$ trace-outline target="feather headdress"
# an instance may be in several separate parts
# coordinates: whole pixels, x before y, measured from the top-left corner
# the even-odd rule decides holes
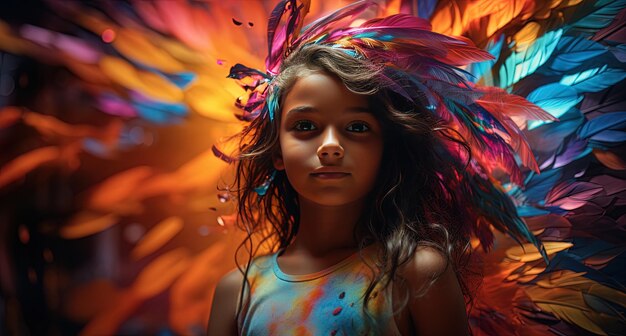
[[[385,66],[383,74],[388,82],[388,87],[410,102],[423,106],[468,143],[471,150],[471,162],[455,181],[449,181],[459,195],[472,224],[469,229],[487,249],[491,246],[493,238],[489,225],[509,234],[519,241],[523,239],[532,242],[544,255],[543,248],[517,214],[514,204],[504,193],[502,186],[491,175],[497,171],[503,171],[511,177],[511,182],[522,185],[522,175],[516,160],[538,173],[538,167],[524,136],[511,117],[512,115],[542,120],[555,120],[552,116],[522,97],[509,94],[501,89],[476,86],[467,79],[472,75],[458,67],[492,59],[489,53],[476,47],[467,39],[455,38],[433,32],[427,20],[405,14],[398,14],[366,21],[357,26],[350,26],[350,20],[377,3],[367,0],[355,2],[313,22],[301,29],[304,17],[308,11],[309,1],[284,0],[277,5],[270,16],[268,27],[268,53],[265,73],[239,64],[232,67],[229,77],[239,80],[249,93],[247,103],[238,105],[244,111],[240,118],[247,120],[267,116],[272,119],[276,111],[278,95],[271,92],[271,79],[277,75],[283,60],[295,50],[311,44],[327,45],[344,49],[348,54]],[[458,163],[468,158],[457,146],[449,146],[447,155]]]

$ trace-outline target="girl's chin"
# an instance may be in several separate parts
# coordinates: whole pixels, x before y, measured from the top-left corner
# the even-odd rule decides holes
[[[358,203],[364,201],[364,198],[360,198],[348,197],[344,194],[330,193],[318,193],[312,197],[300,197],[305,199],[306,203],[310,203],[312,205],[323,207],[336,207],[353,206]]]

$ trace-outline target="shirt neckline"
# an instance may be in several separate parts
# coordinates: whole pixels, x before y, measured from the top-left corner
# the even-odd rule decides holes
[[[317,279],[325,276],[351,263],[358,258],[360,254],[363,250],[357,251],[351,255],[335,264],[317,272],[306,274],[289,274],[285,273],[281,270],[277,260],[278,256],[284,252],[283,248],[273,255],[272,260],[272,268],[275,274],[279,279],[290,282],[298,282],[309,281]]]

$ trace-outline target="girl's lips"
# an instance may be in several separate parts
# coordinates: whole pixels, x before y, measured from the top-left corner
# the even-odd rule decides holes
[[[313,176],[322,179],[339,179],[347,176],[351,174],[347,173],[337,172],[326,172],[324,173],[312,173]]]

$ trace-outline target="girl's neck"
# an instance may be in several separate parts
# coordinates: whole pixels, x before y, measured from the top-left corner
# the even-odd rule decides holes
[[[290,244],[285,253],[292,254],[304,254],[313,257],[322,257],[334,252],[349,251],[356,251],[358,248],[358,242],[354,239],[353,232],[364,208],[364,200],[360,200],[349,204],[338,206],[325,206],[314,203],[301,197],[300,200],[300,223],[297,235],[292,244]]]

